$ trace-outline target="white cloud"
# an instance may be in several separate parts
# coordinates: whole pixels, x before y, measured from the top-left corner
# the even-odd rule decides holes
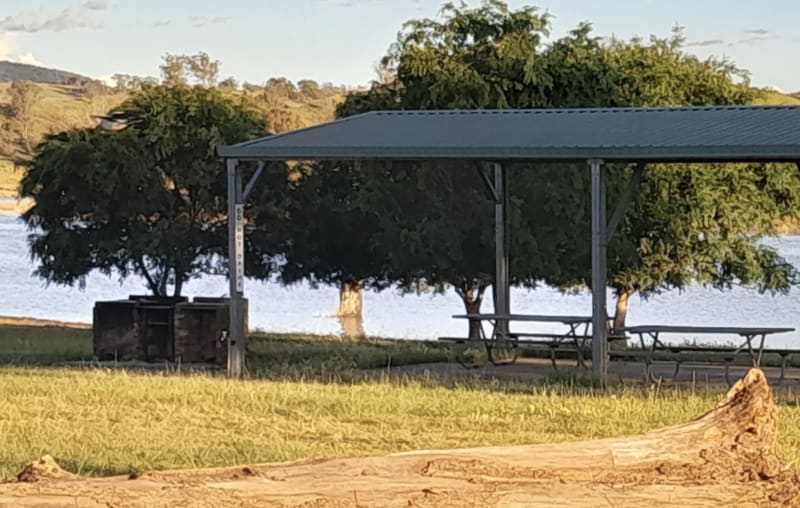
[[[107,2],[100,0],[92,0],[75,7],[66,8],[59,11],[47,9],[43,7],[21,11],[15,14],[0,17],[0,30],[7,32],[20,32],[33,33],[45,31],[58,32],[77,29],[92,28],[99,28],[103,26],[96,19],[97,14],[108,9]]]
[[[21,55],[19,55],[16,59],[17,62],[30,65],[38,66],[42,66],[43,64],[35,58],[31,52]]]
[[[113,76],[113,74],[104,74],[106,75],[101,75],[96,77],[95,79],[103,83],[107,86],[112,87],[112,88],[117,86],[117,81]]]
[[[41,62],[37,60],[31,52],[23,54],[18,54],[17,42],[17,38],[16,34],[8,33],[0,33],[0,60],[3,60],[31,65],[42,66]]]
[[[107,1],[103,0],[90,0],[81,5],[81,8],[89,10],[98,11],[103,11],[108,9],[109,5]]]
[[[189,16],[188,19],[192,26],[196,28],[200,28],[209,25],[219,24],[223,24],[227,22],[228,18],[223,17],[219,16],[215,17],[203,16],[198,16]]]
[[[14,34],[0,33],[0,60],[8,60],[12,59],[16,48],[16,37]]]

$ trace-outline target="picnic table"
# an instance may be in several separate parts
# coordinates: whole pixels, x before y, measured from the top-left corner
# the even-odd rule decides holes
[[[535,347],[540,346],[549,349],[552,366],[557,370],[557,353],[567,351],[576,353],[578,367],[587,368],[582,354],[586,344],[592,337],[589,332],[592,321],[592,316],[548,315],[510,314],[459,314],[452,318],[480,322],[480,339],[486,350],[489,360],[496,365],[516,362],[519,346]],[[553,333],[516,332],[509,329],[512,322],[525,323],[559,323],[566,326],[564,333]],[[468,338],[442,337],[438,340],[462,343],[470,342]],[[492,325],[492,332],[487,334],[483,326],[486,321]],[[510,360],[500,360],[503,354],[511,356]],[[499,326],[504,322],[507,326]]]
[[[645,364],[645,376],[652,381],[656,379],[652,372],[652,365],[657,362],[675,362],[675,369],[672,378],[676,377],[683,362],[724,363],[726,380],[730,383],[728,374],[729,368],[737,358],[746,353],[755,367],[760,366],[764,353],[773,353],[781,356],[781,375],[779,382],[783,379],[786,363],[791,355],[800,351],[789,349],[765,349],[766,336],[775,334],[793,332],[795,328],[781,327],[743,327],[709,326],[655,325],[638,325],[624,328],[622,331],[639,336],[641,350],[611,351],[610,357],[619,359],[642,358]],[[707,346],[666,344],[660,339],[663,334],[699,335],[710,335],[719,336],[730,335],[739,337],[739,343],[733,346]]]

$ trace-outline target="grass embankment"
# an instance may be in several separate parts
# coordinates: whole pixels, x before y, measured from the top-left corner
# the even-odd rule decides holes
[[[688,420],[714,406],[722,391],[693,391],[687,387],[657,390],[641,386],[615,387],[604,391],[573,386],[478,380],[403,379],[383,377],[356,380],[358,369],[393,364],[446,359],[450,353],[442,345],[383,341],[344,341],[333,338],[259,336],[253,340],[250,367],[254,379],[236,382],[212,373],[179,374],[162,372],[150,373],[98,368],[0,366],[0,479],[9,479],[27,462],[48,452],[73,473],[102,475],[152,469],[205,467],[289,460],[325,456],[358,456],[422,449],[551,442],[586,439],[634,433]],[[85,359],[91,354],[90,331],[52,328],[0,327],[0,347],[13,362],[46,363],[60,359]],[[783,457],[792,463],[800,458],[800,411],[797,399],[782,394],[780,443]]]

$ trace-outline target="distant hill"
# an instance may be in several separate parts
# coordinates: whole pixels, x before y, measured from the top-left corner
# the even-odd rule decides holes
[[[762,96],[756,100],[756,104],[773,105],[800,105],[800,92],[795,94],[784,94],[775,90],[761,89]]]
[[[7,61],[0,61],[0,82],[25,81],[30,81],[40,83],[57,84],[66,82],[70,80],[85,80],[90,79],[83,76],[70,72],[31,65]]]

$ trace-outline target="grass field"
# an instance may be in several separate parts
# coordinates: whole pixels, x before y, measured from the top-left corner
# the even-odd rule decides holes
[[[15,168],[13,164],[9,161],[0,159],[0,196],[8,196],[17,195],[19,184],[23,175],[21,170]]]
[[[90,331],[0,326],[0,348],[5,366],[0,366],[0,478],[9,479],[26,463],[48,452],[70,471],[94,476],[152,469],[207,467],[328,456],[357,456],[421,449],[552,442],[629,434],[689,420],[711,408],[719,399],[723,390],[655,389],[640,385],[599,390],[571,385],[470,380],[445,382],[430,376],[416,379],[379,377],[360,379],[353,374],[364,368],[446,359],[450,352],[437,344],[345,340],[302,336],[256,337],[251,345],[251,380],[233,381],[213,373],[138,372],[95,367],[69,368],[42,365],[61,359],[87,359],[91,354]],[[792,464],[800,458],[800,410],[797,398],[782,395],[780,444],[783,457]]]

